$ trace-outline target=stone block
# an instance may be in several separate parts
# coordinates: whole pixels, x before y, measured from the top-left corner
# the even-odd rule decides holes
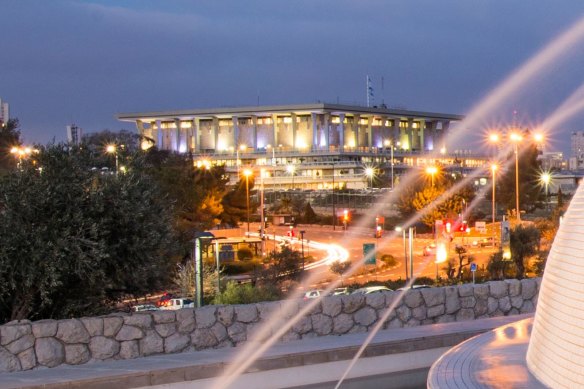
[[[123,325],[114,338],[118,341],[123,341],[136,340],[140,339],[144,337],[144,331],[140,328],[129,325]]]
[[[343,313],[353,313],[362,308],[365,304],[365,295],[359,294],[350,294],[352,295],[341,296],[343,304]]]
[[[35,338],[32,334],[28,334],[21,337],[16,340],[8,345],[4,346],[8,351],[15,355],[33,347],[35,342]]]
[[[475,297],[477,300],[482,299],[487,300],[489,296],[489,285],[487,284],[475,284],[473,288],[473,293]]]
[[[474,292],[474,289],[473,284],[463,284],[454,288],[458,289],[458,293],[460,297],[466,297],[473,296]]]
[[[400,305],[396,310],[396,315],[402,323],[406,323],[412,316],[411,309],[405,305]]]
[[[510,298],[512,308],[520,309],[523,304],[524,301],[521,295],[517,296],[515,296]]]
[[[312,331],[313,327],[312,326],[312,321],[310,317],[302,317],[297,322],[293,324],[292,329],[295,333],[301,334],[305,334]]]
[[[218,342],[210,328],[197,328],[191,336],[191,341],[197,350],[209,348],[216,346]]]
[[[273,320],[275,316],[279,316],[282,309],[282,305],[287,305],[285,304],[291,305],[292,303],[287,301],[283,302],[277,301],[270,302],[265,302],[257,304],[257,307],[259,315],[259,320],[264,321]]]
[[[226,327],[222,324],[218,322],[211,327],[211,331],[213,332],[213,334],[219,343],[227,339],[228,335]]]
[[[20,359],[2,347],[0,347],[0,372],[10,372],[19,371],[22,369]],[[52,338],[42,338],[45,339],[54,339]]]
[[[444,288],[427,288],[420,290],[425,303],[427,308],[437,306],[445,303],[445,292]]]
[[[103,318],[97,317],[85,317],[80,319],[90,336],[90,337],[97,336],[102,336],[104,333],[104,325]]]
[[[112,339],[107,337],[101,336],[97,336],[91,338],[89,345],[90,352],[93,359],[101,360],[105,360],[113,357],[119,353],[120,347],[120,343]]]
[[[411,311],[412,313],[412,317],[418,320],[425,320],[427,317],[427,308],[423,305],[412,309]]]
[[[437,323],[446,323],[455,322],[456,320],[456,316],[451,314],[446,314],[436,318],[435,321]]]
[[[459,310],[461,306],[460,299],[458,293],[458,288],[454,287],[446,287],[445,290],[445,303],[446,313],[451,314],[455,313]]]
[[[43,366],[49,367],[53,367],[57,366],[61,364],[65,361],[65,353],[63,344],[55,338],[48,337],[50,338],[40,338],[36,340],[35,345],[35,352],[37,359],[38,363]]]
[[[238,305],[234,306],[235,314],[235,320],[245,323],[252,323],[258,321],[258,312],[257,308],[255,304],[247,304],[245,305]]]
[[[138,358],[140,355],[139,342],[136,340],[131,340],[129,341],[124,341],[120,343],[120,348],[118,356],[121,359],[131,359]]]
[[[397,317],[387,323],[385,327],[387,329],[403,328],[403,322]]]
[[[445,306],[443,305],[434,305],[436,306],[429,307],[427,310],[427,317],[430,318],[434,318],[443,315],[445,312]]]
[[[476,317],[482,316],[487,314],[489,310],[488,303],[488,299],[477,299],[477,301],[474,307],[475,314],[475,318]]]
[[[350,331],[354,324],[352,315],[342,313],[337,316],[333,318],[333,334],[344,334]]]
[[[32,332],[35,338],[48,337],[54,337],[57,332],[58,322],[55,320],[40,320],[42,321],[32,322]]]
[[[172,323],[167,323],[157,324],[154,326],[156,331],[161,337],[165,338],[174,334],[177,332],[177,326],[175,322],[170,322]]]
[[[343,308],[341,296],[332,296],[323,298],[321,302],[322,306],[322,313],[331,317],[334,317],[340,314]]]
[[[499,305],[499,304],[498,300],[492,297],[489,297],[487,301],[487,314],[490,316],[492,316],[494,312],[498,309]]]
[[[510,297],[519,296],[521,293],[522,282],[516,279],[509,279],[504,281],[508,284],[508,292]]]
[[[476,304],[476,298],[473,296],[467,296],[469,297],[464,297],[460,298],[460,302],[461,308],[474,308],[474,307]]]
[[[312,325],[314,332],[320,336],[329,335],[332,331],[332,319],[328,316],[321,314],[315,314],[311,315]]]
[[[168,354],[169,353],[176,353],[182,351],[190,345],[191,337],[185,334],[176,333],[164,339],[164,352]]]
[[[374,293],[366,295],[366,304],[376,310],[379,310],[385,307],[386,300],[386,296],[385,295],[390,293]]]
[[[234,306],[230,305],[227,305],[223,306],[219,306],[217,309],[217,318],[219,322],[226,326],[230,326],[234,321]]]
[[[90,358],[90,355],[88,347],[86,344],[65,344],[65,362],[70,365],[78,365],[83,364],[88,362]]]
[[[146,312],[141,313],[136,313],[130,316],[124,317],[124,324],[127,325],[137,327],[145,330],[152,328],[153,320],[151,314]]]
[[[462,308],[456,315],[456,321],[463,321],[474,320],[475,318],[475,314],[473,309],[471,308]]]
[[[533,303],[529,300],[525,300],[520,308],[520,313],[531,313],[535,312],[535,307]]]
[[[186,333],[189,334],[194,331],[196,326],[194,309],[186,308],[188,309],[181,309],[176,312],[177,324],[177,330],[182,333]]]
[[[162,310],[158,311],[151,311],[150,314],[155,324],[161,324],[172,323],[176,322],[176,315],[178,311],[168,310]],[[130,324],[128,323],[126,322],[126,324]]]
[[[492,281],[488,282],[490,292],[490,296],[499,299],[503,297],[508,295],[508,286],[506,282],[504,281]]]
[[[508,313],[511,309],[512,308],[510,298],[507,296],[506,296],[499,299],[498,304],[499,309],[504,313]]]
[[[206,307],[197,308],[195,311],[195,319],[197,329],[206,328],[210,328],[216,321],[216,314],[217,308],[214,306],[204,306]]]
[[[377,318],[377,312],[372,308],[367,306],[354,313],[354,320],[356,324],[360,325],[367,326],[367,327],[376,322]]]
[[[404,327],[416,327],[421,325],[421,321],[414,318],[410,318],[404,325]]]
[[[424,301],[421,292],[418,290],[412,289],[408,289],[410,290],[405,291],[403,300],[405,305],[410,308],[415,308],[420,306],[424,304]]]
[[[34,348],[30,348],[26,350],[17,355],[20,362],[21,368],[23,370],[29,370],[35,368],[37,364],[37,361],[35,353]]]
[[[28,335],[32,333],[32,329],[31,324],[8,324],[0,326],[0,344],[3,346],[13,342],[23,336]]]
[[[114,337],[121,328],[123,324],[123,319],[122,317],[114,316],[109,316],[103,318],[104,333],[102,334],[106,337]]]
[[[521,282],[521,291],[522,297],[524,300],[528,300],[534,297],[537,293],[538,287],[535,279],[522,279]]]
[[[163,340],[157,332],[153,330],[147,330],[145,336],[139,340],[139,344],[141,352],[141,355],[146,356],[155,354],[159,354],[164,352],[164,347]]]
[[[247,334],[246,325],[242,323],[238,323],[236,322],[227,328],[228,335],[232,342],[236,344],[243,342],[247,340]]]
[[[56,337],[61,340],[66,344],[89,343],[90,335],[81,321],[76,319],[71,319],[67,320],[62,320],[58,322],[58,328],[57,332]]]

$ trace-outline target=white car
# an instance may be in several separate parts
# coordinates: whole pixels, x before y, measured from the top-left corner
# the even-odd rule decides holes
[[[368,294],[382,292],[388,292],[393,291],[393,290],[384,286],[372,286],[368,287],[360,288],[352,292],[352,294]]]
[[[166,300],[165,301],[161,303],[160,309],[163,310],[176,310],[184,308],[194,308],[194,301],[190,299],[186,298],[174,298]]]
[[[324,291],[319,289],[317,290],[312,290],[308,291],[305,293],[303,298],[306,300],[320,297],[324,292]]]
[[[132,307],[132,309],[134,312],[153,311],[159,310],[159,308],[152,304],[144,304],[142,305],[137,305]]]

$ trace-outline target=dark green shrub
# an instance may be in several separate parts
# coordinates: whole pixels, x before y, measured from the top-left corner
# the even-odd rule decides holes
[[[237,250],[237,259],[241,261],[247,261],[252,259],[253,257],[253,253],[251,249],[247,247],[242,247]]]
[[[247,304],[265,301],[274,301],[281,298],[281,293],[274,285],[257,286],[253,287],[251,283],[242,284],[238,284],[234,282],[229,282],[223,292],[214,298],[214,304]]]

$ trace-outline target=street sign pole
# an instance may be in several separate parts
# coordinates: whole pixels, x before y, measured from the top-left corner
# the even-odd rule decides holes
[[[472,262],[470,266],[470,270],[472,273],[472,281],[474,285],[475,283],[475,274],[477,270],[477,266],[476,263]]]

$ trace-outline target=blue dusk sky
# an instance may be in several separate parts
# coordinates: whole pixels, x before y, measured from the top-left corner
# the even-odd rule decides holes
[[[466,115],[498,85],[555,38],[584,17],[583,0],[274,0],[119,0],[115,1],[45,0],[1,0],[0,5],[0,98],[10,104],[12,117],[19,118],[24,140],[42,143],[65,140],[65,126],[73,122],[87,131],[135,129],[132,124],[119,122],[114,117],[115,113],[235,106],[310,103],[318,101],[365,105],[366,98],[365,75],[373,79],[375,103],[415,110]],[[489,128],[509,124],[514,118],[525,127],[539,124],[584,82],[584,43],[576,43],[562,53],[492,112],[472,124],[472,135],[479,136]],[[570,132],[584,129],[584,111],[549,130],[551,142],[548,150],[568,150]],[[476,148],[477,144],[466,138],[451,147]]]

